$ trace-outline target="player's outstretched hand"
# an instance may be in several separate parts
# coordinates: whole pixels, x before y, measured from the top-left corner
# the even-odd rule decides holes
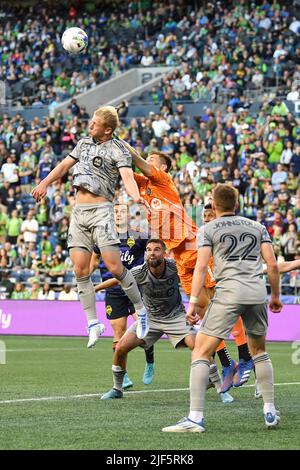
[[[141,204],[144,205],[147,210],[151,209],[150,208],[150,206],[146,200],[142,197],[141,196],[137,202],[137,204]]]
[[[42,180],[32,191],[32,195],[37,202],[38,202],[46,196],[47,192],[47,186]]]
[[[274,313],[280,313],[281,309],[282,311],[282,306],[283,306],[279,298],[273,298],[271,297],[269,304],[269,306],[270,310]]]
[[[195,304],[191,303],[190,302],[186,315],[186,319],[189,324],[193,325],[197,323],[200,319],[200,317],[197,312],[197,307]]]

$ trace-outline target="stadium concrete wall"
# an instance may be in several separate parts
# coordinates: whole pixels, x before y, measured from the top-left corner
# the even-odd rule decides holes
[[[22,300],[18,301],[8,300],[3,300],[0,306],[0,335],[35,335],[58,336],[86,336],[86,320],[79,301],[30,301]],[[269,329],[267,339],[271,341],[293,341],[300,340],[300,305],[284,305],[281,314],[274,314],[269,311]],[[103,336],[113,336],[112,330],[109,322],[106,318],[105,307],[105,303],[101,301],[97,303],[98,316],[106,326],[106,330]],[[132,317],[129,317],[129,325],[133,322]]]

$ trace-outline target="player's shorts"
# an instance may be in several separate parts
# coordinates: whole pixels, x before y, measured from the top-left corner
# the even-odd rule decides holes
[[[127,296],[113,296],[106,293],[105,299],[106,315],[108,320],[115,320],[123,317],[127,317],[135,312],[134,306]]]
[[[174,348],[181,346],[181,342],[185,339],[184,338],[192,334],[196,335],[197,331],[191,326],[187,324],[184,314],[169,319],[167,318],[161,320],[150,318],[149,323],[149,331],[146,337],[143,339],[144,343],[140,346],[146,350],[147,350],[165,334],[167,335]],[[132,324],[127,331],[136,334],[136,323]]]
[[[191,291],[193,275],[197,260],[197,250],[185,250],[186,243],[182,242],[181,244],[173,249],[174,257],[176,264],[182,287],[187,295],[191,295]]]
[[[100,250],[107,246],[116,245],[120,243],[115,227],[113,203],[107,202],[104,203],[94,204],[76,204],[72,212],[68,235],[68,248],[77,247],[81,247],[86,249],[92,253],[95,244]]]
[[[227,339],[230,334],[240,315],[242,317],[243,323],[248,336],[263,336],[267,334],[268,320],[267,303],[251,305],[245,304],[223,304],[218,301],[213,299],[210,304],[201,324],[200,331],[208,335],[223,339]]]

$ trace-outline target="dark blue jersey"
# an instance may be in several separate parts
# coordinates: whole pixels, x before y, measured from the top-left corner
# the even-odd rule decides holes
[[[142,232],[138,232],[130,230],[126,233],[120,233],[119,235],[120,243],[119,247],[121,260],[124,266],[129,270],[140,265],[144,263],[144,257],[146,248],[146,244],[148,240],[147,235]],[[112,278],[113,276],[107,268],[105,264],[101,258],[99,265],[102,281],[105,281]],[[106,294],[121,297],[127,296],[119,285],[106,289]],[[99,254],[100,253],[99,249],[95,245],[94,249],[95,253]]]

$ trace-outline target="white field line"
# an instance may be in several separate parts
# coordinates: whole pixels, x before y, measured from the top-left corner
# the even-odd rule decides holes
[[[9,404],[21,403],[32,402],[51,401],[66,400],[83,399],[88,398],[100,397],[101,393],[100,391],[99,393],[89,394],[70,395],[64,396],[53,396],[47,397],[29,398],[6,400],[0,401],[0,405]],[[161,389],[145,390],[125,392],[124,393],[129,396],[131,395],[151,393],[165,393],[187,391],[190,389],[188,388],[177,388],[173,389]],[[283,386],[300,385],[300,382],[291,382],[289,383],[281,383],[273,384],[276,386]],[[253,385],[244,385],[243,388],[254,387],[254,383]]]

